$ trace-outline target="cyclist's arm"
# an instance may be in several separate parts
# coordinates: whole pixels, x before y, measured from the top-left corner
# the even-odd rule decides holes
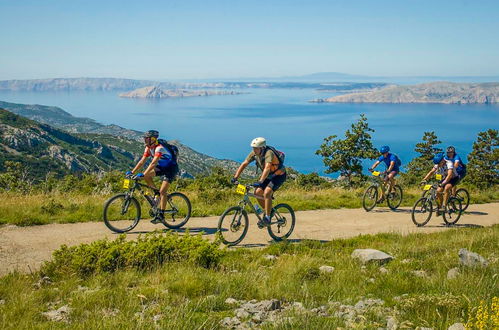
[[[143,166],[147,160],[148,157],[144,156],[143,156],[134,168],[133,167],[132,174],[134,174],[143,167]]]
[[[268,175],[270,174],[272,163],[265,163],[265,166],[263,171],[262,172],[259,182],[262,183],[266,178],[267,180]]]
[[[429,177],[431,177],[436,171],[435,167],[434,169],[433,167],[427,174],[424,178],[423,181],[425,181],[429,179]]]
[[[453,177],[453,169],[448,169],[448,170],[447,174],[445,178],[442,182],[441,185],[443,186],[447,184]]]
[[[155,173],[155,171],[154,170],[161,156],[162,155],[157,155],[159,156],[155,156],[144,173],[144,175],[149,175],[147,174]]]
[[[373,170],[379,165],[380,161],[378,159],[373,165],[371,168],[371,170]]]
[[[395,163],[396,162],[392,161],[391,160],[389,168],[387,169],[387,173],[390,173],[392,170],[395,164]]]
[[[238,179],[241,174],[244,170],[249,164],[251,162],[249,162],[245,160],[240,166],[237,170],[234,176],[235,179]]]

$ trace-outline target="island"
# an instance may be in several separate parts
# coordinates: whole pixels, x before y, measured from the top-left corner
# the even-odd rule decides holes
[[[148,87],[139,88],[129,92],[119,94],[120,97],[131,98],[151,98],[155,99],[164,98],[172,98],[195,97],[203,96],[222,95],[233,95],[241,94],[243,93],[229,90],[216,90],[178,89],[163,89],[157,86],[146,86]]]
[[[384,88],[366,92],[356,93],[351,93],[334,96],[329,98],[312,100],[311,102],[320,103],[432,103],[455,104],[488,104],[499,103],[499,82],[483,83],[462,83],[440,82],[432,82],[423,84],[402,86],[398,85],[391,85]]]

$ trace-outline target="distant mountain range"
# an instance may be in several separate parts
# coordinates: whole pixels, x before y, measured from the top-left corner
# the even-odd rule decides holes
[[[499,103],[499,83],[488,83],[474,84],[443,82],[433,82],[424,84],[405,86],[391,86],[367,92],[353,93],[335,96],[329,98],[316,100],[313,102],[342,103],[435,103],[458,104],[484,104]]]
[[[0,118],[0,147],[1,151],[0,166],[7,160],[17,160],[35,165],[40,161],[40,169],[56,169],[56,173],[62,173],[116,169],[124,170],[129,169],[136,162],[143,152],[142,132],[126,129],[116,125],[103,125],[91,119],[75,117],[60,108],[40,105],[27,105],[4,102],[0,102],[0,108],[3,108]],[[195,176],[209,174],[214,167],[220,167],[234,172],[240,164],[231,160],[214,158],[196,151],[177,141],[169,141],[179,147],[179,161],[181,169],[185,171],[186,176]],[[37,152],[30,153],[31,148]]]
[[[120,97],[129,98],[150,98],[154,99],[165,98],[172,98],[195,97],[207,96],[220,95],[235,95],[243,93],[227,90],[210,90],[188,89],[163,89],[157,86],[148,86],[146,87],[139,88],[129,92],[119,94]]]

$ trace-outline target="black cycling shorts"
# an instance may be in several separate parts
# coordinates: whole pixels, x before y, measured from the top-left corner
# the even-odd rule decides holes
[[[283,174],[274,176],[263,181],[261,188],[264,189],[267,187],[269,187],[274,191],[278,190],[280,186],[284,183],[287,177],[286,173]]]
[[[166,181],[170,183],[174,180],[177,175],[179,171],[178,165],[172,165],[174,166],[169,166],[164,168],[160,167],[155,167],[155,172],[156,176],[160,177],[161,181]]]

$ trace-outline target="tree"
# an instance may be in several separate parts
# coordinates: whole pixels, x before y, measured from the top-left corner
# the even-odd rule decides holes
[[[477,140],[473,145],[473,151],[468,155],[469,162],[467,169],[467,181],[481,188],[487,188],[499,184],[499,130],[490,129],[479,133]]]
[[[349,185],[352,185],[352,177],[356,175],[362,176],[362,168],[361,161],[364,159],[373,159],[377,156],[377,151],[372,145],[370,132],[375,132],[368,125],[368,121],[364,114],[361,114],[360,118],[356,123],[352,124],[350,129],[345,132],[345,139],[338,139],[335,134],[324,139],[324,142],[315,154],[322,156],[324,164],[327,168],[325,173],[331,173],[340,172],[341,175],[347,178]]]
[[[407,184],[414,184],[420,181],[433,165],[432,160],[435,154],[442,151],[442,149],[435,146],[442,142],[438,139],[434,131],[430,132],[424,132],[422,142],[417,143],[414,150],[420,154],[408,163],[407,168],[407,173],[403,175]]]

